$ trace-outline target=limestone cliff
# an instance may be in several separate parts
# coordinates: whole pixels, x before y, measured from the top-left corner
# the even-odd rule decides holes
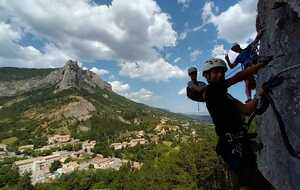
[[[94,73],[90,71],[86,71],[81,69],[75,61],[70,60],[66,62],[64,67],[54,70],[50,74],[43,78],[32,78],[24,80],[0,81],[0,97],[9,97],[13,96],[32,91],[32,90],[41,89],[47,87],[55,86],[56,92],[71,88],[76,88],[78,89],[83,88],[89,91],[89,92],[93,92],[93,88],[98,87],[102,89],[106,89],[111,91],[111,86],[106,82],[102,80]]]
[[[257,28],[265,28],[265,32],[260,45],[260,53],[266,55],[275,55],[275,60],[258,74],[258,87],[272,75],[277,73],[289,67],[300,63],[300,0],[259,0],[258,7],[258,11]],[[257,122],[259,136],[264,145],[264,149],[259,153],[259,168],[265,176],[273,185],[278,190],[293,190],[300,189],[300,160],[291,157],[284,145],[276,118],[272,109],[268,108],[267,112],[260,117]],[[296,150],[300,150],[300,67],[284,73],[284,76],[293,78],[286,81],[280,86],[275,88],[272,96],[283,118],[286,125],[289,138],[292,145]]]

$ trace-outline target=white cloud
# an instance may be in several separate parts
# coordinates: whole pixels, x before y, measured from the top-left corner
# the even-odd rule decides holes
[[[201,26],[197,26],[192,29],[193,32],[196,32],[200,30],[205,26],[203,25],[199,25]]]
[[[202,13],[201,17],[203,22],[203,24],[207,24],[207,23],[211,22],[211,18],[214,16],[215,16],[213,12],[215,9],[215,5],[213,1],[207,1],[204,5],[202,9]]]
[[[183,58],[179,57],[176,57],[178,58],[174,59],[174,63],[180,62],[179,61]]]
[[[120,94],[122,94],[128,92],[130,88],[129,84],[118,81],[111,81],[113,82],[109,82],[112,86],[112,90],[117,93]]]
[[[169,52],[165,53],[165,57],[164,55],[165,59],[169,60],[172,56],[172,53]]]
[[[120,64],[121,68],[120,74],[124,76],[128,76],[131,78],[139,78],[144,80],[165,81],[169,80],[171,78],[182,78],[186,75],[184,71],[177,66],[172,65],[164,60],[164,59],[161,58],[153,62],[124,62]]]
[[[236,42],[245,43],[251,39],[255,33],[256,10],[257,0],[240,0],[239,2],[231,6],[226,10],[217,15],[215,12],[217,8],[212,1],[206,2],[203,8],[202,17],[203,23],[207,24],[212,23],[217,29],[219,37],[224,39],[231,43]]]
[[[95,67],[94,67],[91,69],[89,70],[95,73],[100,76],[107,74],[109,74],[109,71],[104,69],[99,69]]]
[[[144,102],[150,101],[154,96],[153,92],[150,91],[143,88],[142,87],[139,91],[133,92],[129,92],[125,94],[126,97],[134,101],[143,103]]]
[[[219,45],[215,45],[212,51],[212,57],[217,58],[223,59],[224,61],[225,54],[228,52],[224,49],[224,45],[222,44],[217,44]]]
[[[185,8],[188,8],[192,0],[177,0],[177,3],[182,5],[184,9]]]
[[[179,38],[179,40],[184,40],[187,36],[187,31],[180,33]]]
[[[235,60],[238,54],[232,51],[229,51],[225,49],[223,44],[217,44],[217,46],[216,44],[212,50],[211,55],[211,56],[217,58],[219,58],[225,60],[225,54],[228,54],[229,58],[231,61],[232,63]]]
[[[186,94],[186,87],[182,88],[180,91],[179,90],[177,94],[181,96],[187,95]]]
[[[32,67],[38,68],[49,67],[55,67],[62,66],[66,60],[70,59],[70,56],[56,47],[54,44],[47,44],[43,49],[43,51],[39,50],[32,46],[23,46],[17,43],[21,40],[22,36],[21,31],[15,28],[11,25],[0,21],[0,66],[5,67],[3,66]]]
[[[103,5],[98,5],[88,0],[69,0],[59,1],[45,0],[41,1],[35,0],[25,0],[21,3],[17,0],[1,0],[0,5],[1,9],[0,22],[10,25],[10,30],[14,32],[6,34],[1,33],[0,39],[4,39],[4,43],[0,43],[0,65],[11,63],[11,66],[21,66],[21,65],[37,67],[44,66],[55,66],[53,63],[60,61],[62,65],[65,60],[70,58],[77,59],[84,61],[92,61],[102,59],[106,59],[132,61],[152,61],[158,59],[159,55],[155,49],[164,47],[175,46],[177,37],[177,33],[173,30],[169,15],[163,12],[154,0],[137,0],[133,1],[121,0],[113,0],[111,6]],[[42,50],[29,46],[27,47],[19,45],[18,40],[27,35],[31,34],[37,39],[47,43]],[[12,51],[8,51],[7,46],[10,46]]]
[[[115,76],[113,74],[109,76],[109,80],[114,80],[115,78]]]
[[[192,62],[196,61],[198,58],[202,53],[203,52],[199,49],[197,49],[195,50],[190,53],[190,57]]]
[[[111,81],[113,82],[109,82],[112,86],[113,91],[132,100],[137,102],[146,103],[146,102],[151,100],[155,97],[153,93],[153,92],[150,91],[146,89],[142,88],[140,90],[136,91],[130,91],[130,85],[126,83],[119,81]]]

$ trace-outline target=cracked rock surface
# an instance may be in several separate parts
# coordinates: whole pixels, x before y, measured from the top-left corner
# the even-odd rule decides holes
[[[275,60],[258,73],[257,87],[259,87],[273,75],[291,66],[300,64],[300,0],[259,0],[258,9],[257,28],[262,27],[266,29],[260,45],[260,54],[265,55],[275,55]],[[264,175],[273,185],[276,190],[293,190],[300,189],[300,160],[290,156],[284,145],[276,118],[272,109],[269,107],[266,113],[265,113],[257,119],[257,126],[260,141],[264,144],[264,149],[258,155],[259,161],[259,168]],[[282,85],[274,89],[272,96],[281,115],[285,123],[289,139],[295,150],[300,150],[300,68],[296,68],[282,74],[291,78],[285,81]]]

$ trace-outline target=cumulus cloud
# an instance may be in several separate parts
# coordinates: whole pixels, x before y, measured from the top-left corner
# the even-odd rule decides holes
[[[257,11],[256,10],[257,0],[240,0],[239,2],[231,6],[226,10],[218,14],[217,13],[217,8],[212,1],[206,2],[203,8],[202,13],[202,19],[203,23],[207,24],[211,23],[215,26],[218,32],[219,37],[224,39],[231,43],[236,42],[245,43],[251,39],[255,33],[255,25],[256,15]]]
[[[218,44],[216,45],[215,45],[211,52],[211,56],[217,58],[219,58],[225,60],[225,55],[228,54],[230,60],[233,62],[236,58],[238,54],[232,51],[227,50],[225,49],[223,44]]]
[[[50,43],[43,47],[42,51],[32,46],[23,46],[18,43],[22,39],[22,34],[20,30],[14,28],[9,24],[0,21],[0,66],[5,67],[3,66],[11,67],[9,66],[26,67],[42,68],[45,67],[55,67],[62,66],[67,59],[71,59],[69,55],[62,51],[53,44]]]
[[[89,70],[95,73],[100,76],[107,74],[109,74],[109,71],[104,69],[99,69],[95,67],[94,67],[91,69]]]
[[[117,93],[120,94],[122,94],[128,92],[130,88],[129,84],[118,81],[111,81],[113,82],[109,82],[112,86],[112,90]]]
[[[131,78],[139,78],[144,80],[165,81],[169,80],[171,78],[181,78],[185,77],[185,72],[177,66],[172,65],[163,59],[161,58],[153,62],[124,62],[120,64],[121,68],[120,74],[124,76],[128,76]]]
[[[166,47],[175,46],[177,38],[177,33],[173,30],[169,15],[163,12],[154,0],[137,0],[133,1],[121,0],[113,0],[110,6],[104,5],[98,5],[88,0],[79,0],[75,1],[71,0],[58,1],[46,0],[41,1],[33,0],[25,0],[21,3],[17,0],[1,0],[0,5],[1,14],[0,15],[1,29],[11,32],[0,32],[0,64],[12,64],[9,66],[21,66],[22,62],[27,67],[43,67],[37,63],[52,66],[58,66],[53,63],[61,65],[67,59],[71,58],[83,61],[93,61],[103,59],[107,59],[120,61],[138,61],[151,62],[157,60],[160,56],[156,49],[160,49]],[[42,49],[29,46],[24,46],[20,45],[19,40],[26,37],[26,35],[31,35],[44,44]]]
[[[152,99],[154,96],[153,92],[150,91],[143,88],[142,87],[139,91],[133,92],[129,92],[125,94],[126,97],[134,101],[144,103],[142,102],[146,102]]]
[[[203,52],[199,49],[197,49],[195,50],[190,53],[190,57],[192,62],[196,61],[198,58],[202,53]]]
[[[152,91],[146,90],[148,89],[141,88],[140,90],[136,91],[130,91],[130,85],[126,83],[119,81],[111,81],[113,82],[109,82],[112,86],[113,91],[132,100],[137,102],[146,103],[146,102],[151,100],[155,97]]]
[[[223,44],[219,44],[215,45],[212,51],[212,57],[223,59],[224,59],[225,55],[227,52],[225,49]]]
[[[183,8],[188,8],[192,0],[177,0],[177,3],[181,5],[182,5]]]

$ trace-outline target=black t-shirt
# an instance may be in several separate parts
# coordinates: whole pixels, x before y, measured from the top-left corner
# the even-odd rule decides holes
[[[226,132],[235,133],[239,132],[242,130],[244,130],[243,125],[243,120],[241,116],[239,111],[236,106],[236,102],[237,100],[232,97],[232,96],[228,94],[226,81],[219,81],[212,83],[208,84],[206,92],[206,105],[209,112],[215,125],[216,132],[218,136],[223,136]]]

